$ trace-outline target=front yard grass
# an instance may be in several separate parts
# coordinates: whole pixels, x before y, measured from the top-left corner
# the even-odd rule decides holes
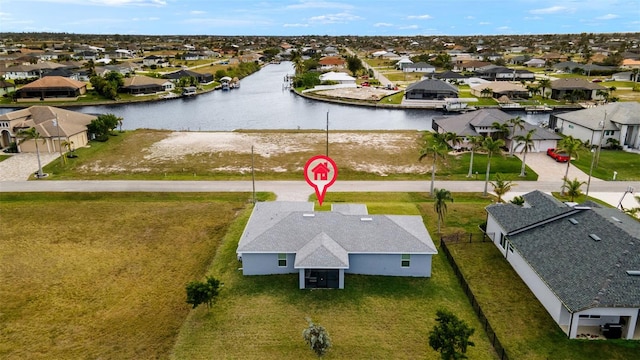
[[[166,358],[174,344],[177,332],[191,309],[185,301],[185,283],[203,278],[215,254],[220,242],[239,210],[245,208],[250,194],[96,193],[31,193],[12,194],[2,193],[0,204],[2,223],[0,230],[0,320],[0,359],[149,359]]]
[[[223,281],[224,287],[213,309],[199,308],[191,312],[181,331],[172,354],[173,359],[197,359],[214,357],[221,359],[280,359],[284,358],[311,359],[317,358],[302,339],[301,332],[307,326],[305,318],[309,317],[326,328],[331,335],[333,346],[324,359],[394,359],[439,358],[439,354],[428,346],[428,334],[435,324],[436,309],[447,308],[476,329],[472,339],[476,345],[469,348],[467,355],[473,359],[495,359],[495,354],[443,254],[436,255],[433,260],[433,277],[428,279],[345,275],[345,290],[298,290],[298,275],[243,276],[238,268],[242,266],[237,260],[235,252],[239,238],[249,215],[247,210],[231,228],[209,272]],[[372,213],[420,214],[415,201],[428,201],[424,194],[350,194],[332,193],[327,195],[323,208],[330,202],[363,202],[369,204]]]
[[[636,181],[640,180],[640,154],[627,152],[619,150],[612,150],[602,149],[597,162],[597,166],[593,167],[592,176],[604,180],[613,180],[614,172],[617,172],[616,180],[627,181]],[[591,153],[588,149],[584,148],[580,150],[577,158],[571,161],[574,165],[587,174],[588,174],[591,167],[592,157],[595,153]]]

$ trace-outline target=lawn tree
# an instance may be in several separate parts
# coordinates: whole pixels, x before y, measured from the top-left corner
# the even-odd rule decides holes
[[[40,178],[44,177],[40,155],[39,149],[39,145],[38,145],[40,141],[44,142],[44,139],[41,139],[40,133],[33,127],[28,129],[20,130],[17,134],[17,136],[22,139],[17,143],[19,144],[31,139],[33,139],[35,143],[36,151],[38,166],[38,170],[36,174],[36,177]]]
[[[551,87],[551,80],[547,78],[543,78],[545,79],[540,79],[538,82],[539,85],[542,89],[542,98],[545,99],[546,89]]]
[[[484,137],[477,135],[479,136],[470,136],[468,139],[468,145],[470,148],[470,157],[469,170],[467,176],[468,177],[472,177],[473,173],[473,160],[475,151],[481,148]]]
[[[434,187],[436,167],[436,163],[438,155],[442,155],[444,157],[448,148],[448,145],[446,141],[447,135],[443,133],[431,133],[430,137],[425,136],[424,142],[423,146],[420,151],[419,160],[420,161],[426,157],[433,156],[432,175],[431,180],[430,193],[433,198],[434,192]]]
[[[429,344],[434,350],[439,351],[443,360],[466,359],[466,352],[468,347],[476,345],[468,339],[473,335],[475,329],[468,326],[464,321],[459,319],[453,314],[446,310],[438,310],[436,319],[437,323],[429,334]]]
[[[494,192],[498,197],[498,201],[499,203],[503,202],[502,196],[509,192],[514,184],[510,181],[502,178],[502,175],[498,172],[495,177],[495,181],[489,183],[493,186]]]
[[[508,119],[508,123],[512,129],[511,128],[511,133],[515,138],[516,130],[524,131],[523,130],[525,129],[525,125],[523,125],[527,122],[519,116],[516,117],[509,120]],[[514,152],[514,139],[510,142],[509,155],[509,156],[513,156]]]
[[[95,134],[96,140],[101,141],[107,141],[109,135],[118,125],[123,119],[111,114],[102,114],[92,121],[87,127],[89,133]]]
[[[331,341],[329,334],[326,329],[322,326],[314,323],[311,319],[307,318],[308,327],[303,330],[302,334],[303,338],[313,351],[320,357],[324,355],[329,349],[332,346]]]
[[[533,136],[537,130],[533,129],[529,131],[524,135],[518,135],[513,138],[516,142],[516,148],[521,144],[524,146],[520,152],[523,156],[521,170],[519,176],[524,178],[526,175],[525,171],[526,169],[526,156],[528,152],[534,150],[534,145]]]
[[[502,139],[495,140],[490,137],[486,137],[482,143],[482,147],[487,153],[487,164],[485,182],[483,196],[487,196],[488,185],[489,181],[490,174],[491,158],[494,154],[501,154],[501,149],[505,144]]]
[[[209,275],[204,282],[195,281],[189,282],[186,286],[187,303],[192,305],[192,308],[195,308],[201,304],[206,304],[209,309],[211,308],[213,302],[219,293],[220,281]]]
[[[295,75],[300,75],[304,73],[305,69],[304,60],[303,60],[301,51],[299,51],[295,50],[291,52],[291,57],[290,59],[294,65]]]
[[[580,139],[573,138],[573,136],[567,136],[560,141],[558,145],[558,151],[566,152],[569,157],[569,161],[567,161],[567,165],[565,173],[563,180],[568,179],[568,174],[571,162],[571,159],[575,156],[577,159],[578,155],[578,150],[584,145]],[[565,188],[563,185],[562,190],[562,195],[566,194],[565,193]]]
[[[445,189],[434,189],[435,193],[434,200],[435,198],[434,205],[434,210],[436,211],[438,220],[437,224],[438,234],[442,233],[441,232],[441,223],[443,223],[446,214],[447,208],[446,202],[449,201],[453,202],[454,200],[451,194],[451,192]]]
[[[346,57],[347,67],[352,73],[353,76],[357,76],[357,74],[363,67],[362,62],[357,56],[353,55],[354,56],[348,56]]]
[[[565,177],[563,183],[562,190],[563,188],[563,193],[569,196],[572,203],[575,198],[582,194],[581,190],[581,186],[587,183],[584,181],[580,181],[575,177],[574,180],[570,180]]]

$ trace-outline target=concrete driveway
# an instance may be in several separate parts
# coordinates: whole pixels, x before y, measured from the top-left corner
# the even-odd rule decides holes
[[[38,164],[37,155],[34,153],[20,153],[16,154],[12,154],[10,158],[0,162],[0,181],[15,181],[28,180],[30,176],[38,170]],[[47,164],[59,157],[58,153],[53,154],[45,153],[41,153],[40,156],[41,163],[43,167]]]
[[[567,166],[567,163],[563,163],[557,162],[550,157],[546,155],[546,152],[542,152],[538,153],[528,153],[526,157],[526,165],[535,171],[539,176],[537,181],[560,181],[564,178]],[[571,164],[569,167],[568,179],[572,180],[576,178],[580,181],[588,181],[588,175]],[[597,179],[592,177],[591,183],[603,180]],[[522,154],[516,154],[521,159],[522,161]]]

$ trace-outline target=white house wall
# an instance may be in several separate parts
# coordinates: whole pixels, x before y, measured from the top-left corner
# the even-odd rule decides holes
[[[349,254],[349,269],[345,269],[345,273],[368,275],[401,276],[431,277],[431,259],[432,255],[428,255],[424,254],[420,255],[412,254],[410,258],[410,267],[401,267],[401,254]]]
[[[298,273],[298,269],[294,269],[295,254],[287,254],[287,267],[278,267],[278,253],[242,253],[242,261],[243,275],[260,275],[279,274]]]

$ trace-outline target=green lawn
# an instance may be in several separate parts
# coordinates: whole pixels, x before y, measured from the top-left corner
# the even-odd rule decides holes
[[[242,265],[236,260],[235,248],[249,215],[248,210],[232,226],[209,271],[225,283],[221,294],[212,311],[202,308],[192,311],[180,332],[171,357],[177,359],[197,359],[214,357],[220,359],[280,359],[285,358],[308,359],[317,358],[302,341],[301,332],[306,326],[305,318],[309,317],[325,327],[331,336],[334,345],[324,358],[331,359],[394,359],[439,358],[438,354],[429,347],[427,337],[435,322],[435,312],[441,308],[449,309],[477,330],[472,338],[476,345],[469,348],[467,355],[472,359],[494,359],[495,355],[448,263],[441,253],[433,258],[433,278],[405,278],[349,275],[345,276],[345,290],[298,290],[298,275],[256,276],[243,277],[238,269]],[[422,194],[334,194],[328,194],[323,208],[330,202],[367,202],[372,213],[421,214],[413,201],[430,201]],[[427,223],[433,223],[432,213],[426,216]]]
[[[617,172],[616,179],[627,181],[636,181],[640,180],[640,154],[621,151],[609,150],[603,149],[600,153],[598,161],[594,165],[592,175],[597,178],[605,180],[612,180],[614,175],[614,171]],[[579,151],[578,158],[571,161],[574,165],[584,172],[588,174],[591,167],[593,155],[597,153],[591,153],[588,149],[584,148]]]

